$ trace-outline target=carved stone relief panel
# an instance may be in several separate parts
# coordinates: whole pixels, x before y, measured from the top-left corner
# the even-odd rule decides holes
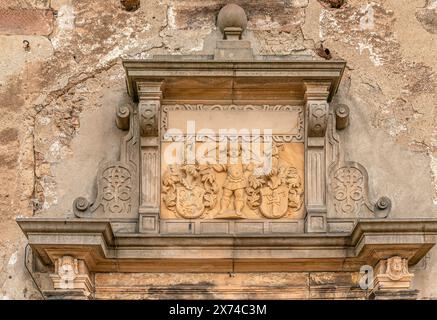
[[[161,125],[162,135],[161,169],[162,174],[161,195],[161,219],[302,219],[304,215],[304,143],[303,108],[298,106],[279,105],[275,106],[265,105],[164,105],[162,109]],[[177,163],[167,160],[177,155],[183,158]],[[196,128],[191,127],[186,121],[192,121]],[[262,153],[254,152],[257,146]]]
[[[270,172],[264,173],[262,169],[263,165],[245,164],[239,154],[234,161],[229,154],[226,163],[202,164],[197,162],[190,164],[186,163],[178,164],[162,164],[162,189],[161,219],[198,219],[302,219],[304,214],[304,168],[303,161],[304,147],[302,143],[273,143],[272,152],[272,166]],[[163,143],[163,152],[171,148],[170,143]],[[185,147],[184,142],[172,142],[179,144],[181,149]],[[202,148],[202,143],[196,143],[197,148]]]

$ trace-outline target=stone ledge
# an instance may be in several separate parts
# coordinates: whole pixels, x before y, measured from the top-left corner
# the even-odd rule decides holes
[[[432,247],[437,241],[437,219],[428,219],[364,220],[357,223],[352,233],[283,234],[274,236],[260,235],[223,236],[193,235],[184,236],[131,233],[114,233],[108,220],[76,219],[18,218],[17,222],[27,237],[32,248],[46,265],[52,265],[55,260],[64,255],[71,255],[86,262],[90,272],[254,272],[325,271],[358,271],[362,265],[375,266],[379,260],[388,258],[394,255],[400,255],[408,259],[410,265],[416,264]]]
[[[268,61],[262,60],[225,62],[221,61],[205,60],[195,61],[176,59],[152,59],[146,60],[124,59],[123,63],[126,73],[128,91],[134,101],[138,101],[137,83],[143,81],[164,81],[163,104],[167,101],[178,100],[203,101],[207,100],[211,102],[219,100],[223,103],[233,101],[236,96],[243,103],[268,97],[265,93],[274,90],[277,99],[281,98],[285,101],[301,101],[304,95],[303,81],[318,80],[322,79],[330,83],[328,101],[330,101],[336,92],[346,65],[346,61],[340,60],[323,61],[313,60],[276,60]],[[171,87],[171,90],[166,90],[166,87]]]

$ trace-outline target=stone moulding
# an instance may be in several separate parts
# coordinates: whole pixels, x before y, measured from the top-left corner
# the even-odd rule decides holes
[[[283,111],[295,112],[297,115],[295,132],[287,134],[273,134],[271,137],[274,142],[304,142],[304,120],[303,115],[304,111],[302,106],[278,105],[246,105],[242,106],[234,105],[209,105],[199,104],[195,105],[185,104],[178,104],[176,105],[166,105],[162,107],[161,121],[162,139],[164,141],[176,141],[186,136],[186,134],[180,135],[175,135],[167,134],[169,118],[169,112],[174,111],[203,111],[207,112],[226,111],[242,111],[246,112],[255,111],[264,111],[268,112]],[[214,138],[209,136],[202,136],[200,135],[196,137],[196,141],[206,141]],[[242,136],[241,138],[251,142],[251,136]],[[262,135],[257,139],[263,140]],[[219,138],[215,136],[215,140],[219,140]]]
[[[376,266],[379,261],[396,255],[408,260],[410,266],[421,260],[437,241],[437,219],[407,219],[385,220],[377,219],[359,220],[351,233],[301,234],[264,235],[224,236],[182,236],[114,233],[110,221],[98,219],[73,219],[19,218],[17,222],[28,239],[30,245],[41,261],[47,265],[53,265],[60,257],[68,255],[84,261],[90,272],[277,272],[300,271],[359,271],[363,265]]]
[[[294,98],[301,102],[304,93],[303,80],[322,80],[330,82],[330,88],[327,100],[331,100],[336,92],[345,67],[346,62],[341,60],[333,61],[292,60],[286,61],[282,60],[262,61],[238,61],[228,62],[208,60],[203,61],[195,60],[191,61],[177,60],[177,57],[172,57],[172,60],[124,60],[123,65],[126,71],[128,92],[134,101],[138,102],[138,82],[145,81],[170,79],[164,86],[171,89],[164,93],[163,100],[184,100],[183,93],[184,89],[190,88],[188,100],[210,101],[219,100],[223,103],[231,103],[236,102],[243,103],[247,100],[262,100],[262,95],[272,89],[289,101]],[[207,96],[201,96],[201,90],[210,89]],[[264,100],[273,100],[265,97]]]

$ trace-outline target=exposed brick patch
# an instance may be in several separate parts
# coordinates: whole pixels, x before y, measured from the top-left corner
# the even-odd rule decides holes
[[[53,26],[53,14],[52,10],[34,9],[22,9],[18,10],[10,9],[0,9],[0,34],[11,35],[48,35],[51,33]]]

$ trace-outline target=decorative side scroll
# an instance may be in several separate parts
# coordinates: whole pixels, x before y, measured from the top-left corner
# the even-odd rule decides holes
[[[327,128],[329,108],[329,104],[327,102],[319,101],[313,101],[308,103],[308,131],[309,129],[308,135],[311,137],[324,137]]]
[[[140,118],[140,128],[141,136],[158,136],[158,123],[159,101],[149,100],[141,101],[138,106],[139,110]]]
[[[101,167],[97,176],[99,177],[97,181],[97,195],[95,200],[92,204],[84,197],[77,198],[73,203],[73,209],[76,216],[82,218],[91,216],[101,207],[104,215],[117,216],[128,216],[132,211],[132,192],[135,187],[135,178],[134,169],[129,165],[119,162],[111,162]]]
[[[108,162],[100,166],[97,175],[97,190],[95,200],[91,202],[83,197],[79,197],[73,201],[73,211],[76,216],[82,218],[98,216],[108,216],[113,217],[128,218],[136,215],[135,211],[138,206],[136,198],[137,191],[138,149],[138,131],[137,116],[133,111],[131,106],[124,106],[117,109],[116,120],[117,127],[122,129],[129,128],[128,134],[122,139],[120,160]],[[129,124],[126,123],[127,119]]]
[[[333,197],[334,207],[337,213],[348,216],[359,216],[362,206],[365,205],[376,217],[381,218],[387,217],[391,209],[391,200],[387,197],[381,197],[375,202],[370,201],[368,187],[368,174],[366,169],[359,163],[351,161],[339,162],[331,171],[331,181],[330,186]]]
[[[328,125],[328,133],[329,151],[328,155],[329,163],[329,186],[335,212],[343,217],[358,217],[362,216],[361,209],[365,206],[375,218],[386,218],[390,212],[392,204],[388,197],[383,196],[374,202],[370,201],[369,190],[369,180],[367,171],[364,166],[357,162],[344,160],[344,153],[340,145],[340,137],[337,131],[336,125],[338,118],[337,107],[333,112],[329,114]],[[349,108],[347,113],[349,115]]]
[[[162,203],[166,210],[172,211],[178,218],[189,219],[271,219],[294,218],[302,214],[304,195],[303,168],[298,169],[300,162],[302,158],[295,153],[293,159],[288,158],[292,149],[297,151],[289,144],[274,143],[272,149],[272,166],[269,172],[261,170],[265,163],[254,164],[242,161],[243,156],[240,148],[238,154],[228,150],[228,159],[225,163],[189,164],[176,164],[168,165],[163,173],[162,186]],[[231,155],[235,161],[230,161]],[[288,151],[283,149],[288,146]]]
[[[332,186],[334,198],[334,204],[337,212],[349,214],[357,214],[359,211],[364,201],[364,191],[365,187],[364,182],[364,177],[362,171],[355,167],[342,167],[335,171],[332,183]]]

